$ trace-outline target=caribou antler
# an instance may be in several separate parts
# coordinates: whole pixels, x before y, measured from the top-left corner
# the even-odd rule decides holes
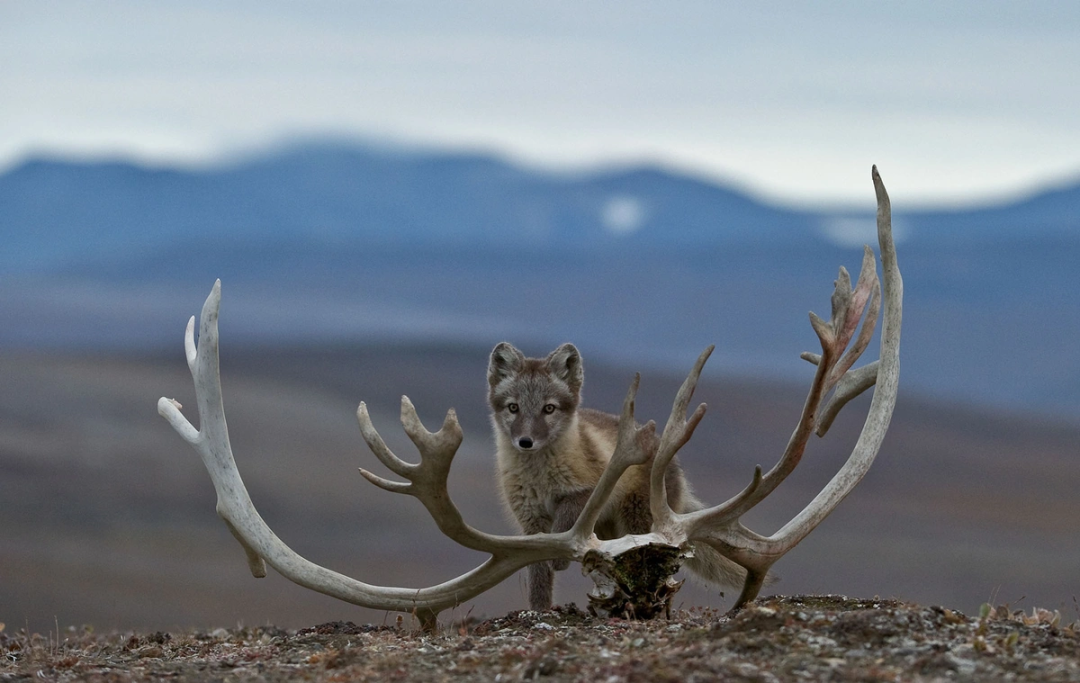
[[[419,464],[406,463],[391,452],[371,423],[365,404],[361,403],[357,412],[362,436],[382,463],[409,483],[393,482],[361,469],[362,476],[387,491],[412,495],[424,504],[442,532],[463,546],[491,554],[490,559],[470,572],[436,586],[418,589],[374,586],[345,576],[304,559],[279,539],[257,512],[237,469],[230,445],[221,392],[218,347],[218,319],[222,286],[216,282],[202,309],[198,346],[194,338],[195,317],[190,318],[185,335],[186,356],[195,384],[201,429],[196,430],[180,411],[177,401],[161,397],[157,410],[200,455],[217,491],[217,512],[246,552],[250,570],[255,577],[266,576],[265,563],[299,585],[356,605],[376,609],[416,613],[427,628],[433,626],[438,613],[484,592],[527,565],[548,559],[582,559],[588,550],[624,549],[618,541],[599,541],[592,532],[601,510],[625,469],[649,461],[654,424],[638,427],[634,421],[634,400],[639,382],[636,377],[624,401],[616,452],[574,527],[561,533],[520,536],[498,536],[480,532],[466,524],[447,492],[447,474],[463,436],[454,411],[449,411],[439,432],[432,433],[424,428],[407,396],[402,399],[401,422],[422,457]]]
[[[686,411],[702,367],[712,348],[706,350],[681,389],[652,467],[651,500],[655,531],[661,532],[675,543],[705,543],[748,570],[745,586],[733,609],[756,597],[771,565],[808,535],[862,479],[877,455],[895,407],[899,373],[899,347],[903,287],[892,238],[890,201],[875,165],[871,171],[878,202],[877,227],[885,285],[885,305],[880,360],[855,370],[851,369],[872,338],[882,294],[871,249],[866,246],[861,273],[853,289],[846,269],[841,268],[832,299],[832,315],[828,323],[811,312],[810,321],[821,343],[822,354],[803,354],[817,369],[799,421],[779,462],[764,476],[759,465],[748,487],[721,505],[680,515],[671,509],[664,494],[664,473],[677,448],[664,448],[668,440],[684,443],[701,417],[703,405],[687,420]],[[806,508],[771,537],[760,536],[742,525],[739,519],[767,496],[797,467],[813,431],[823,436],[844,404],[876,383],[877,387],[861,434],[848,461]],[[823,400],[832,391],[832,397],[822,410]]]
[[[356,411],[362,436],[381,462],[406,482],[394,482],[361,469],[362,476],[386,491],[411,495],[420,500],[444,534],[465,547],[491,554],[489,559],[475,569],[445,583],[421,589],[372,586],[307,561],[280,540],[257,513],[239,474],[231,451],[221,395],[217,325],[220,303],[220,280],[215,284],[202,309],[198,346],[194,337],[194,316],[188,323],[185,339],[186,356],[195,384],[201,428],[197,430],[181,413],[179,403],[162,397],[157,410],[200,455],[217,491],[217,511],[244,549],[254,577],[266,576],[266,563],[293,582],[353,604],[371,608],[415,613],[428,628],[433,626],[438,613],[482,593],[530,563],[558,559],[583,560],[590,551],[613,556],[654,545],[683,547],[703,542],[747,569],[747,578],[734,610],[756,596],[771,565],[812,531],[860,481],[877,455],[895,404],[898,384],[902,286],[892,239],[889,200],[875,166],[872,173],[878,201],[878,234],[884,277],[885,307],[880,360],[858,369],[851,369],[872,338],[882,294],[872,254],[867,248],[858,282],[853,288],[843,268],[836,282],[829,322],[811,314],[811,323],[821,342],[822,353],[802,356],[818,366],[799,422],[779,462],[765,475],[759,465],[746,489],[718,506],[684,514],[674,512],[667,501],[664,477],[671,459],[690,438],[705,412],[704,404],[687,417],[689,403],[712,346],[702,353],[679,392],[657,446],[652,421],[640,428],[634,421],[635,378],[624,401],[615,452],[573,527],[566,532],[523,536],[497,536],[478,531],[466,523],[447,492],[447,475],[463,436],[454,411],[449,411],[439,432],[428,432],[407,397],[402,398],[401,423],[420,454],[419,464],[405,462],[392,453],[374,427],[363,402]],[[742,525],[739,518],[770,494],[798,465],[812,432],[823,435],[844,404],[876,383],[877,387],[863,431],[848,461],[817,497],[795,518],[772,536],[760,536]],[[626,469],[651,460],[652,531],[648,534],[601,541],[592,532],[603,508]]]

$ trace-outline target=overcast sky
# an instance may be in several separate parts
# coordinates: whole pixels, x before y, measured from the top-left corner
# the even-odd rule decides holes
[[[732,182],[769,198],[795,203],[872,202],[868,168],[878,163],[894,197],[913,203],[964,203],[1080,178],[1080,3],[911,0],[903,2],[536,1],[447,2],[438,0],[258,2],[133,2],[0,0],[0,170],[35,152],[128,155],[158,163],[200,163],[299,135],[340,134],[492,150],[524,163],[571,168],[627,161],[653,161]]]

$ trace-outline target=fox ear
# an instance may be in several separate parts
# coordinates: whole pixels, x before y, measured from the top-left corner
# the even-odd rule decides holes
[[[488,375],[489,386],[495,387],[499,382],[522,369],[524,365],[525,356],[509,342],[501,342],[492,351],[489,362]]]
[[[573,344],[567,343],[561,346],[551,353],[546,360],[549,370],[557,377],[566,383],[574,393],[580,392],[584,377],[582,359],[580,353]]]

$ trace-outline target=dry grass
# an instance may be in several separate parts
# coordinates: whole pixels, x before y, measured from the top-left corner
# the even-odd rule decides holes
[[[853,681],[1080,681],[1080,625],[1064,625],[1059,615],[1035,610],[1031,615],[987,607],[978,619],[939,607],[928,608],[892,600],[854,600],[838,596],[800,596],[761,600],[730,619],[709,610],[682,611],[669,620],[631,621],[592,618],[571,606],[546,612],[516,612],[497,619],[447,624],[437,635],[417,632],[405,621],[384,627],[337,622],[291,631],[270,627],[171,633],[95,633],[86,628],[46,634],[0,633],[0,680],[91,681],[294,681],[523,681],[779,681],[812,680]]]

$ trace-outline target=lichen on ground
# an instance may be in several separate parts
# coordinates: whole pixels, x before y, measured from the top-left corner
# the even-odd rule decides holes
[[[97,634],[88,628],[45,635],[0,631],[0,680],[9,681],[293,681],[385,680],[398,681],[712,681],[1080,681],[1080,626],[1066,625],[1058,614],[1034,609],[1030,615],[1000,607],[973,617],[940,607],[924,607],[894,600],[858,600],[835,595],[762,598],[731,618],[710,610],[676,611],[671,618],[639,621],[595,618],[572,606],[544,612],[524,611],[478,622],[446,624],[434,635],[415,630],[406,623],[380,627],[336,622],[290,632],[272,627],[146,634],[121,633]]]

